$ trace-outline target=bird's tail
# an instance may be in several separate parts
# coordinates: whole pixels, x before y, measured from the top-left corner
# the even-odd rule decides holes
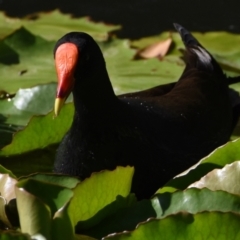
[[[180,25],[176,23],[173,24],[175,28],[179,33],[186,48],[185,58],[186,64],[190,67],[194,67],[200,70],[201,70],[214,73],[214,74],[218,74],[222,75],[223,73],[222,69],[213,57],[193,36],[190,32]]]
[[[174,26],[179,33],[186,48],[186,53],[185,51],[184,59],[186,62],[186,70],[193,67],[198,69],[204,71],[220,76],[219,79],[225,79],[228,81],[225,83],[229,85],[240,82],[240,76],[234,77],[228,77],[220,78],[221,76],[225,76],[220,66],[213,57],[192,35],[192,34],[179,24],[174,23]],[[238,121],[240,114],[240,99],[239,92],[229,88],[228,93],[230,101],[232,108],[232,130],[233,130]]]

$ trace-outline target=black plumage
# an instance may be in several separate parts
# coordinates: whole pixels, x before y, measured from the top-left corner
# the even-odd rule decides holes
[[[233,107],[239,95],[229,90],[228,83],[229,79],[224,74],[221,68],[214,59],[198,42],[188,31],[179,25],[175,24],[176,29],[180,34],[186,47],[185,55],[186,67],[178,82],[159,86],[144,91],[125,94],[119,96],[115,95],[108,75],[102,53],[95,41],[85,33],[74,32],[66,34],[57,42],[54,52],[55,56],[58,48],[65,43],[73,43],[77,48],[79,54],[74,71],[74,84],[72,90],[74,99],[75,111],[72,125],[68,132],[63,139],[58,149],[54,166],[55,172],[73,175],[83,179],[90,176],[92,172],[108,169],[113,169],[117,166],[123,166],[130,165],[135,167],[135,171],[132,188],[139,199],[150,197],[159,188],[174,176],[189,167],[208,154],[217,147],[228,141],[239,114],[233,114]],[[234,94],[234,104],[232,98]]]

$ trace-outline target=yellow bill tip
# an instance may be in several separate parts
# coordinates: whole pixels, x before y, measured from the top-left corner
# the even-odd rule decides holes
[[[65,97],[64,99],[60,98],[57,98],[55,99],[54,112],[56,118],[59,114],[61,109],[65,102]]]

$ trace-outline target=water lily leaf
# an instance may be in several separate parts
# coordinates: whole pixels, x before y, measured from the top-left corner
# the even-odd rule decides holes
[[[83,221],[89,220],[88,224],[85,221],[85,227],[90,227],[98,223],[107,216],[111,214],[118,209],[119,205],[114,205],[115,209],[113,207],[107,208],[106,207],[115,201],[119,198],[125,197],[129,194],[131,187],[131,183],[133,175],[134,169],[131,167],[118,167],[113,171],[104,171],[97,173],[93,173],[90,178],[85,179],[85,180],[78,184],[74,190],[74,196],[70,203],[68,207],[68,213],[74,226],[79,222],[83,223]],[[105,207],[106,209],[104,212]]]
[[[58,185],[64,187],[69,188],[71,189],[76,187],[76,185],[81,181],[77,178],[66,175],[46,173],[36,173],[23,177],[22,177],[18,180],[29,179],[34,179],[36,180],[45,182]]]
[[[1,76],[0,89],[10,93],[15,93],[20,88],[25,88],[34,86],[35,85],[56,81],[56,77],[53,58],[53,49],[56,41],[48,41],[39,36],[34,35],[32,32],[36,31],[41,25],[36,24],[37,21],[28,21],[32,23],[35,23],[31,30],[27,28],[21,27],[13,32],[5,38],[0,41],[0,49],[2,53],[0,57]],[[55,24],[53,32],[48,30],[50,26],[48,23],[49,19],[45,18],[40,18],[39,21],[45,22],[44,25],[47,29],[45,33],[55,34],[57,28]],[[71,30],[71,28],[64,28],[58,35],[55,40],[59,38]],[[57,12],[54,12],[53,15],[58,18],[61,18],[60,28],[61,30],[63,16]],[[103,34],[107,36],[107,32],[100,32],[104,29],[100,28],[98,31],[98,35]],[[97,31],[97,28],[92,27],[92,31]],[[42,30],[39,31],[43,34]]]
[[[191,32],[194,36],[216,59],[220,64],[226,72],[232,76],[239,75],[240,65],[239,56],[240,58],[240,51],[237,46],[239,45],[240,35],[238,35],[226,32],[209,32],[204,34],[196,32]],[[174,44],[169,53],[165,58],[171,61],[176,62],[181,55],[178,49],[185,49],[184,45],[179,34],[175,32],[164,32],[160,34],[155,36],[143,38],[139,40],[132,41],[132,45],[133,47],[141,49],[158,42],[168,38],[170,35]],[[234,85],[234,89],[240,90],[240,84]]]
[[[8,202],[12,199],[16,198],[15,191],[14,192],[14,187],[17,182],[17,180],[16,179],[9,176],[9,174],[0,174],[0,192],[2,197]]]
[[[179,212],[187,212],[193,214],[200,212],[206,211],[213,212],[215,211],[240,213],[240,197],[233,194],[229,194],[228,192],[220,191],[213,191],[206,188],[202,189],[190,188],[183,191],[177,191],[173,193],[168,193],[158,194],[151,199],[152,205],[157,215],[155,216],[158,218],[163,218],[169,215],[175,214]]]
[[[80,235],[76,234],[75,236],[75,240],[98,240],[96,239],[88,236],[82,235]]]
[[[76,239],[76,237],[73,222],[72,222],[68,213],[67,208],[69,206],[69,202],[67,202],[64,206],[55,213],[53,218],[52,225],[52,238],[54,239],[63,240],[67,239],[72,240]]]
[[[63,108],[60,115],[56,118],[53,119],[53,112],[51,112],[45,116],[34,116],[29,123],[25,129],[20,131],[15,134],[13,141],[10,145],[5,146],[0,152],[0,156],[7,156],[19,154],[48,146],[48,145],[60,142],[63,136],[69,128],[72,120],[73,108],[72,104],[66,104]]]
[[[0,235],[0,240],[30,240],[33,239],[29,236],[31,235],[21,233],[17,231],[2,231]]]
[[[11,142],[13,133],[16,131],[14,130],[10,130],[6,129],[9,127],[4,125],[6,124],[0,124],[0,134],[2,138],[1,137],[0,145],[0,149]]]
[[[68,32],[74,31],[78,31],[85,32],[93,36],[97,41],[103,41],[108,39],[108,32],[120,29],[120,25],[114,25],[101,23],[97,23],[92,21],[88,17],[80,18],[72,18],[71,15],[62,13],[57,10],[47,13],[39,13],[37,16],[39,17],[35,20],[28,21],[24,20],[23,25],[28,29],[35,34],[43,37],[49,40],[56,40]]]
[[[1,138],[0,141],[0,149],[4,146],[10,143],[12,139],[14,132],[17,132],[15,131],[19,130],[19,126],[17,126],[10,124],[6,123],[7,118],[1,114],[0,115],[0,134]],[[2,101],[0,99],[0,106]]]
[[[20,181],[17,185],[17,187],[24,190],[38,198],[50,207],[52,218],[55,213],[67,203],[73,195],[73,192],[69,189],[58,185],[32,179],[31,178],[29,179],[25,179]]]
[[[57,89],[56,83],[51,83],[49,84],[44,84],[29,88],[24,89],[20,88],[17,92],[15,96],[12,100],[13,104],[18,110],[32,113],[32,115],[37,114],[46,114],[52,110],[55,97],[56,87]]]
[[[33,86],[39,84],[52,82],[56,80],[54,69],[53,59],[52,54],[54,42],[47,41],[40,37],[36,36],[32,34],[24,28],[18,29],[10,35],[0,41],[0,49],[2,48],[5,52],[4,56],[1,55],[0,61],[1,75],[0,90],[3,90],[9,93],[14,93],[20,88],[32,87]],[[22,74],[20,73],[24,70],[26,73]]]
[[[107,218],[102,220],[98,225],[84,231],[81,233],[100,239],[110,233],[129,231],[133,231],[140,222],[143,222],[150,218],[161,218],[181,212],[187,212],[193,214],[205,211],[213,212],[211,211],[231,212],[240,213],[240,197],[223,191],[212,191],[208,189],[196,189],[193,188],[182,191],[177,191],[173,193],[168,193],[158,194],[150,200],[146,200],[140,201],[128,207],[119,210],[115,213]]]
[[[0,35],[0,39],[1,39],[12,33],[15,29],[20,27],[21,25],[17,22],[19,22],[19,19],[15,18],[11,18],[6,16],[4,12],[0,12],[0,29],[1,27]]]
[[[40,199],[24,190],[20,185],[15,188],[17,199],[17,204],[19,215],[21,228],[22,232],[27,233],[31,235],[39,234],[43,235],[46,239],[50,239],[51,233],[51,211],[49,207],[49,206],[42,201]]]
[[[0,143],[0,148],[10,143],[12,139],[14,133],[26,126],[30,119],[33,115],[46,114],[50,112],[53,108],[55,97],[56,87],[56,83],[50,83],[46,84],[39,85],[33,88],[19,89],[14,97],[10,99],[6,99],[0,100],[0,106],[2,117],[0,120],[3,123],[0,123],[0,132],[1,136]],[[66,102],[72,102],[72,95],[70,95]]]
[[[0,166],[0,173],[3,174],[8,174],[9,176],[10,177],[14,179],[16,179],[16,176],[12,173],[13,172],[5,168],[1,165]]]
[[[156,217],[156,212],[152,205],[151,201],[149,200],[143,200],[141,201],[135,203],[135,204],[128,206],[125,208],[121,208],[117,211],[111,215],[104,219],[98,224],[97,225],[87,229],[81,230],[81,233],[90,236],[100,239],[110,233],[120,232],[125,231],[130,231],[134,230],[139,223],[142,222],[146,221],[148,218],[152,217]]]
[[[240,139],[236,140],[228,143],[218,148],[206,157],[201,160],[196,164],[192,167],[187,170],[183,173],[177,176],[166,184],[165,184],[163,188],[159,189],[157,192],[161,193],[166,192],[173,192],[177,190],[175,189],[179,189],[183,190],[189,186],[191,184],[197,181],[208,173],[216,168],[221,168],[225,166],[227,164],[229,164],[239,159],[240,159]]]
[[[11,128],[14,123],[16,123],[16,125],[21,126],[25,125],[28,121],[31,115],[30,113],[22,111],[18,109],[14,106],[13,99],[9,99],[1,99],[0,102],[1,115],[0,119],[1,125],[0,124],[1,129],[4,129],[4,124],[14,131],[16,130],[13,128]],[[24,119],[25,115],[27,115],[26,118],[27,120]]]
[[[7,227],[12,227],[12,226],[7,216],[6,211],[6,199],[4,197],[0,196],[0,221]]]
[[[115,39],[110,42],[102,43],[100,45],[104,55],[112,84],[116,93],[119,94],[124,92],[128,92],[141,90],[156,86],[162,84],[177,81],[181,74],[184,68],[183,62],[179,58],[177,64],[176,62],[166,61],[164,60],[160,62],[156,59],[140,60],[133,60],[134,55],[136,54],[136,50],[130,48],[130,42],[126,40],[119,40]]]
[[[215,169],[207,174],[207,175],[203,177],[198,181],[190,185],[189,188],[195,187],[196,188],[203,188],[205,187],[210,189],[213,191],[217,190],[221,190],[234,194],[240,195],[240,187],[238,183],[239,183],[240,179],[240,161],[237,161],[230,164],[225,165],[222,169]]]
[[[23,154],[7,156],[0,156],[0,160],[1,164],[7,168],[12,170],[17,177],[19,177],[27,175],[38,172],[52,172],[56,151],[58,144],[55,144],[50,146],[43,149],[39,149],[32,151],[23,153]]]
[[[10,127],[15,126],[26,126],[32,116],[38,114],[46,114],[52,110],[55,97],[56,87],[56,83],[50,83],[46,84],[39,85],[35,87],[23,89],[20,88],[16,93],[15,97],[7,99],[0,100],[0,107],[2,116],[0,119],[0,121]],[[13,132],[17,130],[18,129],[13,129]],[[0,124],[0,128],[4,128],[2,127]]]
[[[78,19],[76,18],[72,18],[71,15],[62,13],[58,10],[46,13],[40,13],[28,16],[22,19],[6,17],[3,12],[0,12],[0,29],[1,27],[0,35],[0,39],[10,34],[14,30],[23,26],[30,31],[35,34],[43,37],[48,40],[56,40],[68,32],[75,31],[81,31],[86,32],[93,36],[96,39],[100,41],[106,40],[108,37],[108,32],[119,29],[121,27],[119,26],[101,23],[97,23],[90,21],[90,19],[86,17]]]
[[[127,232],[112,234],[107,237],[103,238],[104,239],[124,240],[125,239],[149,239],[153,240],[164,239],[174,239],[195,240],[199,239],[203,240],[216,239],[224,239],[229,238],[236,239],[240,238],[239,222],[240,218],[239,214],[232,213],[210,212],[206,212],[193,215],[185,213],[181,213],[174,215],[172,215],[160,220],[156,219],[151,219],[144,223],[139,224],[138,228],[131,232]]]
[[[19,181],[19,182],[16,186],[17,204],[19,209],[20,207],[23,208],[20,212],[19,210],[21,227],[28,228],[24,231],[31,234],[40,234],[49,239],[54,223],[52,221],[52,217],[57,218],[55,214],[65,206],[73,196],[73,192],[69,189],[58,185],[36,180],[30,178]],[[26,214],[25,203],[23,203],[23,200],[27,201],[31,206],[31,212],[28,217],[24,218],[21,214]],[[66,226],[62,225],[62,226],[59,225],[58,233],[68,232]],[[31,218],[35,218],[34,226],[27,227],[25,224],[31,220]],[[39,221],[44,219],[47,220],[46,224],[50,225],[45,227],[45,222],[40,223]],[[64,223],[69,222],[68,217],[67,220],[63,219]],[[70,229],[73,233],[73,228],[70,224]],[[43,210],[43,214],[40,213],[40,210]],[[59,237],[56,239],[65,239]],[[70,235],[68,239],[72,239]]]

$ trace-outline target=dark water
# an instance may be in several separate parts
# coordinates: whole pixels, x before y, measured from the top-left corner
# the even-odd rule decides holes
[[[53,0],[0,0],[0,9],[6,11],[9,16],[22,16],[39,11],[49,11],[58,8],[63,12],[67,13],[71,13],[75,16],[91,16],[93,20],[117,24],[121,24],[124,29],[117,33],[119,37],[137,38],[144,36],[156,34],[164,30],[173,29],[172,23],[177,22],[183,25],[191,31],[210,31],[223,30],[236,33],[240,33],[240,0],[210,0],[206,1],[202,0],[69,0],[65,1]]]

